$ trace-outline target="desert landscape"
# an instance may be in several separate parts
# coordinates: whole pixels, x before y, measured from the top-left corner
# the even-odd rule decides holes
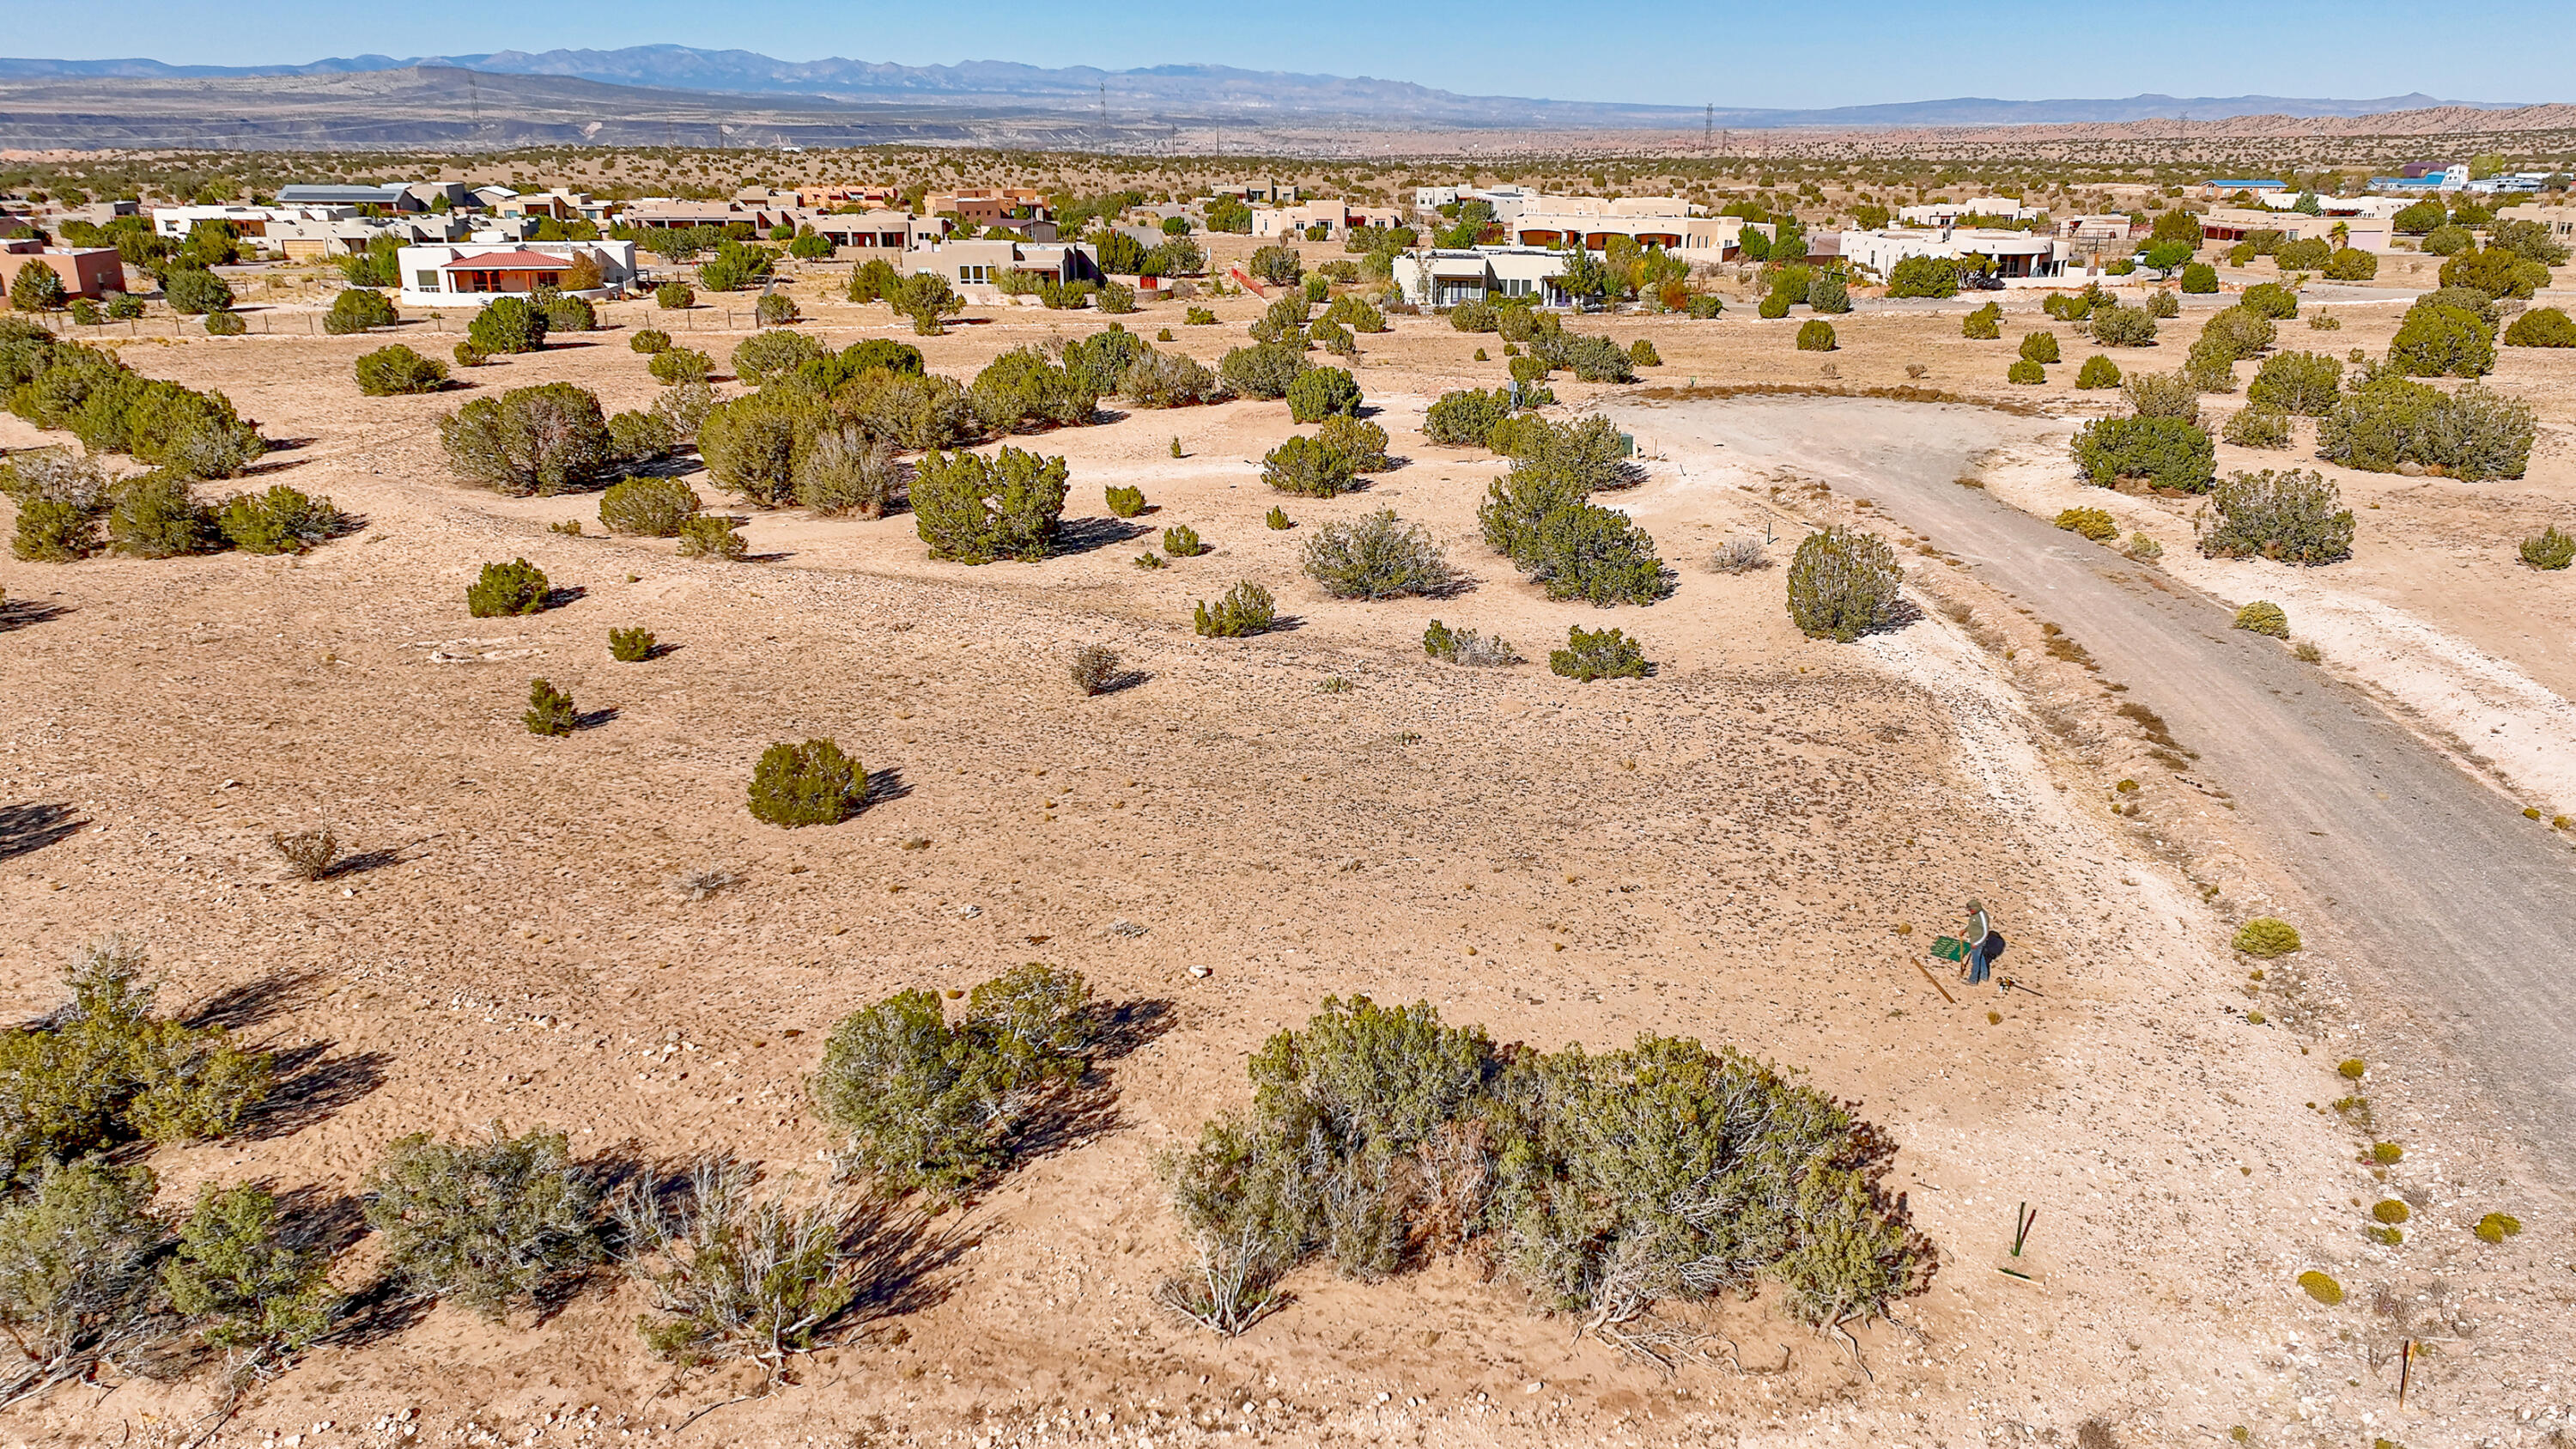
[[[286,486],[345,515],[298,550],[0,559],[0,979],[29,1040],[68,1030],[66,966],[111,934],[166,1018],[272,1057],[273,1079],[224,1131],[110,1144],[174,1223],[209,1189],[264,1188],[294,1249],[325,1268],[315,1328],[222,1340],[176,1320],[68,1366],[0,1412],[9,1442],[183,1446],[1324,1444],[2529,1445],[2564,1443],[2576,1403],[2563,1337],[2576,1290],[2563,1074],[2517,1053],[2558,1012],[2576,794],[2572,575],[2526,564],[2525,541],[2576,519],[2576,347],[2500,346],[2479,386],[2529,404],[2528,463],[2499,478],[2321,460],[2323,415],[2292,414],[2285,448],[2230,440],[2269,355],[2387,358],[2443,258],[2397,250],[2366,281],[2332,282],[2210,249],[2215,292],[2137,274],[1923,299],[1855,285],[1849,312],[1759,316],[1777,266],[1694,267],[1715,316],[1643,305],[1561,318],[1637,361],[1633,383],[1551,374],[1534,417],[1569,436],[1596,414],[1629,443],[1595,500],[1646,533],[1663,576],[1648,601],[1595,604],[1524,576],[1479,513],[1515,455],[1444,438],[1443,397],[1512,386],[1521,349],[1441,308],[1392,306],[1339,357],[1388,456],[1327,497],[1273,487],[1302,402],[1251,396],[1165,407],[1112,391],[1063,424],[1029,416],[957,447],[1063,460],[1062,517],[1030,560],[933,557],[930,450],[873,437],[901,491],[874,517],[744,497],[689,443],[514,497],[460,475],[450,419],[520,389],[570,383],[613,418],[675,398],[639,337],[708,355],[716,404],[785,392],[735,360],[758,337],[918,348],[921,372],[965,383],[1026,348],[1060,366],[1109,329],[1220,374],[1298,288],[1253,287],[1262,239],[1210,232],[1198,286],[1120,314],[974,299],[933,325],[850,295],[856,257],[780,258],[767,286],[794,319],[761,327],[752,290],[601,300],[594,319],[410,393],[363,394],[359,359],[394,344],[448,359],[475,310],[403,306],[389,326],[328,334],[339,269],[312,261],[228,270],[242,336],[170,312],[50,330],[147,378],[226,398],[267,447],[196,498]],[[1504,1075],[1571,1046],[1603,1058],[1652,1035],[1736,1049],[1869,1126],[1871,1213],[1904,1265],[1882,1311],[1817,1313],[1767,1269],[1625,1318],[1550,1301],[1504,1233],[1402,1233],[1375,1269],[1334,1248],[1280,1263],[1229,1334],[1189,1308],[1206,1241],[1174,1194],[1207,1123],[1252,1112],[1264,1044],[1360,996],[1489,1033]],[[675,1200],[694,1165],[723,1162],[784,1204],[862,1204],[832,1251],[852,1294],[782,1352],[653,1337],[676,1313],[633,1219],[489,1312],[405,1269],[379,1216],[391,1146],[551,1131],[602,1200]],[[827,1100],[837,1026],[907,991],[963,1021],[981,986],[1036,964],[1088,984],[1070,1067],[1026,1097],[988,1168],[938,1187],[877,1171]],[[2331,765],[2240,753],[2281,723],[2224,714],[2222,680],[2161,667],[2104,607],[2012,573],[2040,556],[2242,662],[2246,697],[2367,723],[2490,832],[2378,891],[2264,776]],[[2077,385],[2087,356],[2178,378],[2202,337],[2287,283],[2296,308],[2195,407],[2215,473],[2314,469],[2350,511],[2346,561],[2203,556],[2207,494],[2090,481],[2069,452],[2086,425],[2144,411],[2123,388]],[[1802,540],[1879,536],[1902,590],[1846,641],[1800,626]],[[1338,597],[1313,567],[1316,540],[1385,510],[1446,564],[1430,584]],[[830,739],[857,772],[845,819],[785,829],[746,808],[774,746]],[[608,529],[604,489],[623,473],[684,484],[718,542]],[[2172,299],[2149,346],[2116,347],[2042,306],[2092,282],[2121,305]],[[2507,852],[2542,952],[2499,961],[2475,896]],[[31,480],[82,445],[17,413],[0,417],[0,467]],[[1615,627],[1652,663],[1632,677],[1575,678],[1549,656]],[[1976,902],[2009,944],[1988,981],[1933,953]],[[528,611],[477,617],[467,594],[513,560],[543,571]],[[1241,581],[1267,590],[1276,618],[1237,637],[1193,624]],[[1507,644],[1487,668],[1427,652],[1434,624]],[[2279,639],[2227,627],[2258,600],[2287,615]],[[2563,264],[2514,313],[2566,304]],[[1345,248],[1290,240],[1310,277]],[[2492,968],[2530,995],[2464,996]],[[2007,379],[2050,336],[2038,383]]]

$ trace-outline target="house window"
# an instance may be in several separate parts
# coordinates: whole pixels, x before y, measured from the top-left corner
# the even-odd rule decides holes
[[[439,274],[435,269],[421,269],[416,272],[416,290],[423,292],[435,292],[441,290]]]
[[[990,279],[990,269],[988,265],[980,264],[961,264],[959,276],[962,282],[975,283],[987,283]]]

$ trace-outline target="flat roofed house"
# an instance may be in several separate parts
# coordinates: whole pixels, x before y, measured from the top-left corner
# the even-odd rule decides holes
[[[1851,229],[1839,233],[1840,254],[1846,260],[1883,278],[1892,274],[1897,263],[1909,257],[1983,258],[1992,264],[1993,274],[2010,280],[2060,277],[2074,248],[2069,240],[2029,232],[1996,229],[1880,230]]]
[[[50,248],[29,240],[0,243],[0,284],[14,289],[20,270],[31,265],[53,271],[63,286],[65,297],[97,300],[109,293],[127,290],[120,256],[115,248]]]
[[[1425,306],[1446,307],[1493,298],[1531,298],[1537,306],[1562,307],[1570,300],[1554,280],[1563,272],[1567,254],[1560,251],[1503,246],[1400,253],[1392,259],[1392,276],[1408,299]]]
[[[2200,217],[2204,240],[2235,242],[2256,231],[2276,232],[2285,240],[2319,239],[2373,253],[2386,253],[2393,249],[2393,223],[2386,217],[2314,215],[2265,209],[2216,207]]]

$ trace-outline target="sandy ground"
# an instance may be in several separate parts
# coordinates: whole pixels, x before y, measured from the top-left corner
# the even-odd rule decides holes
[[[914,1305],[801,1367],[796,1385],[695,1421],[682,1437],[713,1443],[2024,1443],[2098,1420],[2122,1443],[2356,1443],[2392,1423],[2398,1339],[2427,1339],[2401,1432],[2407,1444],[2534,1442],[2566,1416],[2567,1217],[2465,1110],[2437,1061],[2371,1038],[2327,986],[2253,985],[2190,878],[2091,804],[2095,781],[1992,652],[1940,614],[1850,649],[1799,640],[1780,610],[1781,572],[1716,576],[1697,562],[1720,539],[1791,526],[1768,491],[1661,467],[1624,499],[1681,571],[1672,599],[1610,614],[1546,601],[1473,542],[1489,458],[1430,447],[1414,431],[1428,397],[1502,374],[1499,342],[1424,318],[1372,343],[1359,376],[1408,462],[1343,500],[1284,500],[1301,529],[1267,531],[1256,459],[1290,429],[1279,403],[1146,414],[1021,442],[1072,461],[1080,549],[1033,567],[930,564],[904,516],[870,523],[757,513],[748,566],[679,561],[666,545],[550,534],[596,499],[498,500],[443,477],[433,422],[459,398],[359,399],[347,363],[382,338],[129,346],[144,370],[226,390],[289,447],[273,475],[365,515],[366,530],[305,558],[0,564],[9,598],[33,605],[0,640],[0,792],[78,831],[21,831],[0,876],[0,978],[22,1015],[50,1007],[63,952],[107,926],[144,936],[176,999],[212,1001],[291,1057],[293,1089],[245,1141],[156,1155],[171,1201],[214,1179],[345,1193],[390,1137],[503,1119],[562,1126],[588,1154],[734,1151],[811,1183],[828,1140],[796,1100],[832,1020],[899,987],[965,985],[1026,958],[1077,967],[1149,1028],[1102,1069],[1116,1112],[943,1220]],[[1245,1091],[1244,1054],[1330,993],[1428,1000],[1507,1039],[1611,1045],[1647,1029],[1731,1042],[1803,1069],[1895,1130],[1899,1187],[1944,1254],[1935,1287],[1849,1354],[1752,1303],[1717,1314],[1742,1363],[1644,1370],[1450,1262],[1371,1287],[1301,1274],[1294,1306],[1237,1341],[1215,1341],[1148,1302],[1181,1250],[1150,1160]],[[604,1279],[547,1322],[496,1326],[441,1306],[313,1353],[251,1398],[217,1443],[650,1442],[748,1381],[669,1372],[634,1337],[635,1293]],[[1425,524],[1478,579],[1460,598],[1369,605],[1329,602],[1294,572],[1304,526],[1385,505]],[[740,791],[762,746],[829,733],[882,774],[879,801],[843,827],[780,833],[749,821]],[[1472,673],[1425,661],[1415,641],[1431,616],[1544,649],[1571,623],[1628,627],[1662,666],[1653,680],[1580,686],[1532,666]],[[110,1376],[0,1419],[17,1441],[184,1443],[209,1386]],[[1814,372],[1778,323],[1610,320],[1608,332],[1656,337],[1668,377],[1753,381]],[[1841,383],[2002,369],[1940,314],[1848,318]],[[1915,968],[1922,939],[1972,893],[1997,907],[2025,993],[1941,995]],[[634,407],[654,386],[614,332],[469,375],[481,389],[566,378]],[[2324,1103],[2350,1051],[2372,1054],[2380,1115],[2426,1145],[2396,1181],[2375,1182]],[[461,587],[483,560],[526,555],[580,598],[507,625],[465,618]],[[1145,574],[1097,491],[1130,480],[1217,552]],[[1267,583],[1298,627],[1245,642],[1193,638],[1187,609],[1240,576]],[[315,887],[282,881],[266,833],[327,821],[366,867]],[[943,372],[1095,320],[1018,312],[924,344]],[[536,672],[608,716],[567,740],[534,740],[515,722]],[[1065,687],[1066,657],[1097,640],[1150,678],[1090,701]],[[2406,1248],[2366,1243],[2361,1205],[2390,1190],[2424,1199]],[[651,665],[612,664],[604,630],[640,622],[680,648]],[[1260,304],[1242,298],[1179,344],[1212,361]],[[891,331],[881,310],[812,306],[832,342]],[[2022,1202],[2042,1213],[2023,1281],[1997,1271]],[[2499,1207],[2532,1230],[2490,1249],[2465,1224]],[[2291,1284],[2314,1266],[2353,1291],[2327,1310]],[[703,868],[740,883],[692,904],[670,882]],[[338,1275],[356,1288],[373,1268],[361,1243]]]

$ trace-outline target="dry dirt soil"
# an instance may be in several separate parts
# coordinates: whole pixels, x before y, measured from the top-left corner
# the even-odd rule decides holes
[[[1018,442],[1071,460],[1070,546],[1042,565],[930,563],[904,514],[869,522],[747,510],[748,563],[679,560],[665,542],[599,538],[595,495],[502,500],[445,473],[434,421],[475,392],[567,378],[626,408],[656,390],[619,329],[464,374],[468,393],[361,399],[349,363],[382,337],[132,343],[135,367],[227,393],[285,444],[259,475],[332,497],[366,526],[304,557],[0,564],[11,610],[0,649],[0,985],[22,1019],[56,1005],[64,955],[110,928],[147,942],[166,993],[282,1052],[288,1082],[242,1140],[154,1155],[172,1204],[211,1181],[265,1180],[336,1212],[390,1138],[550,1123],[600,1160],[734,1153],[810,1190],[833,1144],[798,1095],[834,1020],[899,988],[962,988],[1027,959],[1080,969],[1129,1024],[1095,1073],[1106,1107],[964,1207],[929,1220],[906,1291],[764,1398],[746,1372],[675,1373],[639,1340],[639,1291],[605,1274],[541,1322],[397,1305],[252,1389],[215,1444],[1875,1444],[2539,1444],[2569,1413],[2570,1218],[2550,1183],[2338,961],[2293,962],[2258,981],[2225,947],[2235,917],[2286,890],[2272,864],[2227,855],[2225,810],[2182,808],[2153,836],[2107,809],[2106,775],[2145,744],[2065,720],[2034,630],[1955,621],[1962,582],[1921,553],[1924,617],[1852,647],[1800,639],[1782,611],[1782,571],[1709,572],[1713,546],[1867,511],[1778,479],[1648,465],[1622,496],[1679,572],[1669,600],[1610,613],[1546,600],[1478,544],[1472,511],[1496,462],[1421,440],[1428,399],[1503,374],[1499,342],[1420,317],[1368,342],[1358,374],[1404,462],[1336,501],[1273,498],[1257,460],[1292,429],[1280,403],[1144,412]],[[1368,1285],[1302,1272],[1289,1309],[1222,1341],[1151,1301],[1183,1252],[1153,1158],[1247,1095],[1246,1053],[1349,992],[1432,1003],[1507,1040],[1612,1046],[1648,1030],[1740,1045],[1857,1102],[1902,1144],[1892,1182],[1942,1253],[1933,1287],[1846,1349],[1753,1300],[1710,1309],[1712,1354],[1670,1376],[1627,1360],[1457,1259]],[[2476,487],[2376,478],[2353,583],[2562,686],[2565,592],[2507,570],[2508,539],[2568,505],[2569,357],[2510,354],[2499,384],[2543,397],[2552,433],[2529,482]],[[1657,341],[1669,382],[1903,386],[1998,398],[2007,345],[1961,342],[1954,308],[1852,315],[1833,358],[1793,351],[1794,323],[1611,318],[1595,328]],[[1382,506],[1425,524],[1473,578],[1455,598],[1366,604],[1326,600],[1295,567],[1309,529]],[[0,1417],[12,1442],[184,1445],[205,1432],[215,1383],[120,1366]],[[746,815],[744,782],[767,743],[830,735],[873,772],[874,802],[843,826],[782,832]],[[1422,656],[1430,618],[1502,634],[1538,660],[1570,624],[1628,628],[1660,666],[1652,679],[1579,685],[1534,665],[1463,671]],[[2009,993],[1926,978],[1923,944],[1973,894],[2011,938]],[[2049,447],[2080,348],[2049,382],[1926,442],[1971,456]],[[924,348],[938,371],[1100,324],[1090,315],[984,310]],[[469,619],[462,590],[482,562],[530,558],[571,598],[525,620]],[[1269,585],[1293,626],[1245,641],[1195,638],[1189,607],[1242,577]],[[2406,1161],[2374,1171],[2333,1111],[2350,1056]],[[1241,297],[1200,329],[1159,305],[1127,321],[1213,361],[1261,305]],[[323,883],[287,880],[269,834],[328,824],[353,859]],[[533,738],[517,721],[534,674],[568,688],[587,720],[569,739]],[[906,331],[804,283],[810,326],[835,343]],[[1096,699],[1068,687],[1071,653],[1113,646],[1141,678]],[[1216,549],[1151,573],[1128,560],[1181,521]],[[2417,1205],[2403,1248],[2367,1242],[2365,1204],[2394,1193]],[[642,665],[612,662],[605,632],[642,624],[676,648]],[[2335,347],[2381,344],[2395,308],[2354,304]],[[1156,510],[1126,526],[1100,504],[1105,484],[1139,484]],[[2498,1247],[2466,1230],[2493,1209],[2529,1225]],[[2294,1286],[2313,1267],[2349,1290],[2331,1309]],[[362,1239],[334,1275],[356,1291],[376,1272]],[[2007,1256],[2020,1205],[2039,1211],[2026,1257]],[[8,447],[57,441],[0,418]],[[2398,1410],[2401,1344],[2422,1344]],[[2233,861],[2219,892],[2192,859]],[[614,329],[672,320],[625,306]],[[1564,385],[1569,413],[1607,390]]]

